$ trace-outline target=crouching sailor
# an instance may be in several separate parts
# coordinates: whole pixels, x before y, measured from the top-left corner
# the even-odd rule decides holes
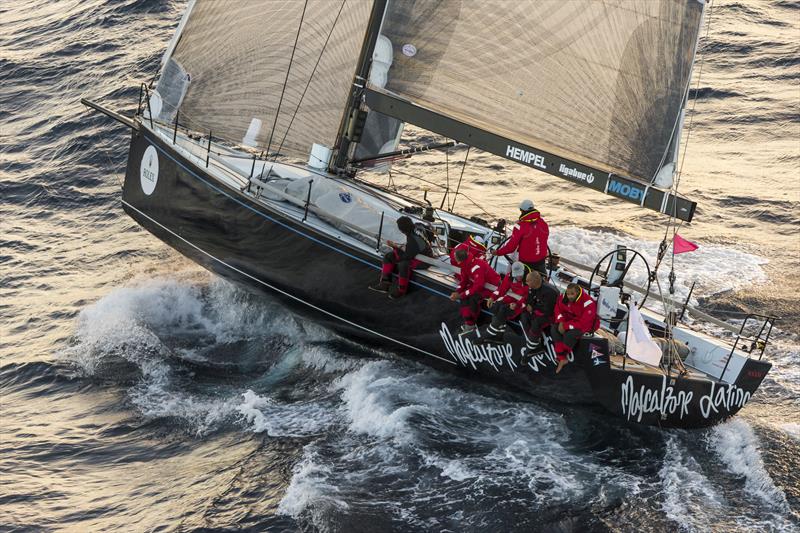
[[[409,217],[401,216],[397,221],[397,228],[407,237],[404,245],[388,240],[386,244],[392,248],[383,258],[382,272],[379,283],[368,288],[376,291],[389,293],[389,297],[394,299],[405,295],[408,289],[410,276],[414,269],[420,267],[422,262],[415,258],[418,254],[430,255],[430,246],[424,237],[417,232],[414,223]],[[392,287],[391,282],[392,274],[396,269],[398,277],[397,284]]]
[[[458,266],[458,262],[455,258],[455,252],[460,249],[463,249],[467,251],[469,255],[474,255],[483,258],[485,257],[487,249],[481,237],[472,235],[468,235],[470,236],[463,242],[453,247],[450,253],[451,264]]]
[[[502,283],[491,295],[486,303],[494,315],[484,340],[488,342],[501,342],[507,327],[507,321],[516,319],[523,311],[528,294],[529,288],[525,283],[525,274],[529,269],[522,262],[514,262],[511,267],[511,272],[503,278]]]
[[[492,291],[486,288],[484,284],[489,283],[496,286],[500,284],[500,277],[485,260],[479,257],[469,255],[465,249],[455,250],[454,257],[457,263],[461,268],[459,284],[456,291],[449,296],[452,301],[461,300],[460,313],[465,322],[462,328],[462,332],[474,331],[480,312],[480,302],[491,295]]]
[[[542,333],[553,323],[554,311],[559,294],[558,290],[548,283],[544,282],[543,276],[537,271],[531,271],[526,278],[526,284],[529,288],[525,310],[520,318],[527,340],[526,347],[528,353],[540,351],[543,347],[542,338]]]
[[[551,334],[558,360],[556,373],[559,373],[568,362],[568,356],[585,333],[593,333],[599,326],[599,319],[596,312],[596,302],[577,284],[571,283],[567,286],[564,296],[558,299],[555,308],[555,322],[551,330]]]

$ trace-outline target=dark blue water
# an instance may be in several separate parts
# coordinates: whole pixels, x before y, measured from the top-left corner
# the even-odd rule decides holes
[[[785,317],[767,354],[775,365],[759,392],[735,420],[702,432],[667,431],[623,426],[595,411],[547,402],[521,403],[496,389],[482,387],[357,345],[297,319],[271,300],[257,299],[197,268],[142,230],[124,215],[118,203],[128,140],[126,129],[84,109],[78,99],[88,96],[129,115],[136,106],[138,83],[153,78],[184,2],[7,0],[0,5],[0,466],[0,531],[155,531],[235,530],[374,531],[791,531],[800,528],[800,304],[800,72],[800,2],[783,1],[722,2],[712,8],[710,33],[701,46],[704,60],[681,191],[700,202],[696,221],[680,233],[703,246],[676,263],[681,295],[696,280],[698,299],[735,323],[737,310],[772,312]],[[620,241],[654,254],[663,231],[663,219],[474,151],[461,189],[491,211],[509,217],[522,196],[533,196],[553,227],[553,244],[589,262]],[[403,169],[442,183],[446,172],[440,160],[430,155],[404,163]],[[397,176],[401,191],[419,195],[419,183]],[[462,211],[478,215],[478,207],[459,199]]]

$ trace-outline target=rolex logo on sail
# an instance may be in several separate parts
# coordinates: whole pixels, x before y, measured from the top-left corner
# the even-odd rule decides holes
[[[546,170],[545,158],[542,155],[516,147],[507,144],[506,155],[507,157],[524,163],[531,166]]]

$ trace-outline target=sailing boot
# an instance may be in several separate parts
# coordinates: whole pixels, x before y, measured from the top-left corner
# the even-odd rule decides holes
[[[527,353],[535,353],[539,352],[543,350],[543,344],[541,336],[539,337],[527,337],[525,348]]]
[[[378,283],[374,285],[370,285],[368,288],[374,291],[386,293],[390,291],[391,284],[388,277],[384,277],[382,276]]]
[[[392,287],[389,291],[389,299],[397,299],[403,297],[408,291],[409,278],[399,277],[398,280],[397,285]]]
[[[499,343],[503,341],[504,334],[506,329],[506,324],[498,327],[491,325],[487,328],[486,332],[486,336],[481,339],[481,343]]]

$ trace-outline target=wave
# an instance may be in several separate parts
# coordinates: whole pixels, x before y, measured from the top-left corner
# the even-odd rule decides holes
[[[693,296],[693,300],[696,304],[698,297],[712,295],[738,289],[766,281],[767,277],[763,267],[769,260],[728,247],[699,242],[700,247],[697,251],[687,254],[682,254],[675,257],[675,270],[678,277],[676,288],[676,298],[681,299],[686,297],[693,282],[698,282]],[[551,234],[551,247],[553,251],[589,266],[594,266],[602,256],[612,251],[617,244],[639,251],[645,257],[652,269],[660,242],[634,238],[615,231],[613,235],[601,232],[572,227],[560,227],[558,231]],[[647,282],[647,274],[642,263],[638,260],[633,263],[627,279],[631,282],[644,286]],[[669,287],[668,268],[662,268],[659,272],[659,279],[662,287]]]
[[[676,437],[668,436],[666,444],[663,465],[659,472],[659,478],[662,484],[663,494],[662,508],[667,518],[673,521],[683,531],[713,531],[711,516],[723,514],[726,506],[725,498],[716,491],[711,482],[703,473],[703,469],[693,456],[685,454]]]
[[[785,494],[775,484],[767,472],[761,457],[759,442],[752,428],[745,420],[736,419],[717,426],[713,429],[709,438],[709,445],[725,464],[728,471],[744,479],[746,492],[760,499],[765,506],[786,513],[789,509]]]

